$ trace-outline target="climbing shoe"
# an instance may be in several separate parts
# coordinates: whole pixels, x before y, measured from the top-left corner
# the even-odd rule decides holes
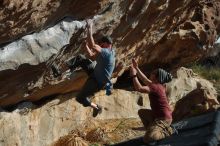
[[[102,107],[98,105],[97,104],[97,108],[94,108],[93,111],[93,117],[96,117],[97,115],[102,113]]]

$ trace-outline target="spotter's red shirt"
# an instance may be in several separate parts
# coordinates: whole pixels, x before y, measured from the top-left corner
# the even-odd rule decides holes
[[[168,100],[166,95],[166,91],[164,86],[161,84],[157,83],[153,83],[149,85],[150,90],[149,97],[150,101],[150,105],[155,117],[155,118],[162,119],[172,119],[172,111],[169,105]]]

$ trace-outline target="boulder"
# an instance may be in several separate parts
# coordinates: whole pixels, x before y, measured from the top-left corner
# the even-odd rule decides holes
[[[176,76],[178,76],[171,81],[173,82],[168,83],[167,86],[167,90],[170,104],[173,106],[173,115],[175,122],[177,119],[177,121],[187,117],[193,116],[216,109],[220,107],[219,103],[217,99],[217,92],[212,83],[196,74],[190,69],[188,69],[183,67],[178,70]]]
[[[93,121],[98,121],[114,119],[121,119],[138,118],[137,110],[144,107],[138,105],[137,103],[140,98],[143,99],[143,104],[145,108],[149,108],[149,103],[148,98],[146,98],[147,95],[140,94],[136,92],[131,92],[123,90],[114,90],[112,95],[108,96],[105,95],[105,91],[101,91],[94,96],[95,102],[103,106],[103,112],[95,118],[92,117],[92,109],[84,107],[75,101],[75,94],[69,94],[63,95],[51,101],[43,103],[39,106],[29,103],[19,104],[17,108],[11,112],[3,111],[0,112],[0,124],[1,128],[0,133],[0,145],[9,145],[28,146],[30,145],[43,146],[51,144],[56,141],[61,137],[64,136],[64,137],[72,131],[87,123],[89,127]],[[81,142],[85,144],[80,137],[75,136],[72,133],[71,137],[76,139],[69,142],[74,143],[74,142],[81,143]],[[58,142],[63,143],[63,140]],[[68,139],[68,136],[65,138]]]

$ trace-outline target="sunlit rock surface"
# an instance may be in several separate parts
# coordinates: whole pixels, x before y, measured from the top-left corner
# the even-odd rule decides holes
[[[7,146],[17,145],[20,146],[30,146],[28,145],[45,146],[51,144],[57,140],[62,136],[66,135],[71,131],[77,128],[81,125],[85,123],[89,124],[89,121],[105,120],[125,118],[136,118],[138,117],[137,113],[138,109],[143,108],[142,106],[149,108],[149,102],[147,96],[135,92],[131,92],[122,90],[114,90],[112,96],[105,96],[104,90],[100,92],[95,95],[94,100],[99,104],[103,106],[103,113],[95,118],[92,117],[92,112],[91,108],[86,108],[81,105],[75,101],[74,94],[63,95],[56,99],[38,106],[31,103],[26,102],[19,106],[15,110],[11,112],[1,111],[0,114],[0,145]],[[142,100],[142,105],[137,104],[139,100]]]
[[[168,83],[167,86],[167,90],[170,104],[172,105],[174,111],[173,114],[174,120],[180,120],[187,117],[196,115],[209,111],[217,109],[220,107],[219,103],[217,99],[217,92],[212,83],[196,74],[190,69],[184,68],[182,67],[177,71],[176,76],[178,76],[171,81],[173,82]]]
[[[116,68],[114,72],[114,79],[123,74],[128,68],[132,58],[137,58],[140,66],[148,66],[149,70],[159,67],[168,67],[171,69],[189,63],[202,57],[209,52],[210,48],[215,42],[220,31],[219,15],[220,7],[219,1],[215,0],[211,1],[205,0],[186,1],[182,0],[178,1],[173,0],[169,1],[161,0],[162,1],[153,0],[147,1],[141,0],[137,1],[109,0],[73,1],[49,0],[19,1],[13,0],[11,1],[3,0],[1,4],[0,17],[1,28],[0,29],[0,42],[2,43],[0,51],[0,84],[2,88],[0,90],[0,106],[5,106],[17,103],[23,100],[37,100],[49,95],[66,92],[65,87],[61,82],[69,80],[64,76],[60,79],[55,79],[51,76],[50,65],[55,62],[62,68],[65,60],[80,53],[84,52],[82,44],[85,38],[85,20],[89,18],[94,21],[94,37],[99,38],[101,33],[107,34],[112,36],[116,50],[117,57]],[[80,75],[72,73],[83,78],[72,79],[73,84],[80,81],[82,86],[87,76]],[[53,85],[58,88],[54,91]],[[82,88],[79,85],[77,89]]]
[[[45,30],[22,37],[22,38],[7,45],[2,47],[0,52],[1,52],[0,58],[1,62],[1,65],[0,70],[12,69],[16,69],[22,64],[29,63],[27,64],[33,65],[37,65],[43,62],[46,62],[53,55],[57,54],[61,49],[61,48],[70,43],[70,38],[71,40],[72,35],[76,35],[76,31],[85,27],[85,22],[83,21],[81,22],[72,20],[71,18],[66,18],[54,26]]]

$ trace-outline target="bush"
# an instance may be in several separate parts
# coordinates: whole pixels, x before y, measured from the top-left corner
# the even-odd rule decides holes
[[[216,82],[220,82],[220,68],[214,67],[210,67],[210,68],[200,65],[196,64],[191,67],[195,73],[196,73],[208,80]]]

